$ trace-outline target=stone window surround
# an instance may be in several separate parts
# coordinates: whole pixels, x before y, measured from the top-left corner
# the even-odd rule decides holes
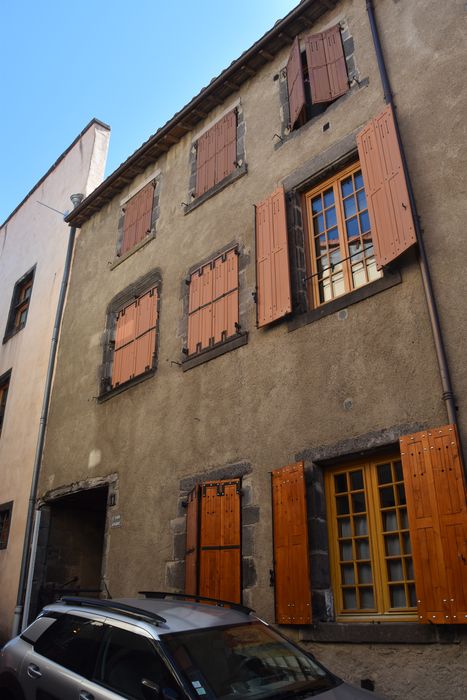
[[[99,390],[97,401],[101,403],[125,391],[129,388],[146,380],[155,374],[157,367],[157,363],[160,344],[160,324],[162,277],[160,269],[156,268],[141,277],[114,296],[106,308],[106,327],[101,340],[103,351],[103,361],[98,370]],[[152,368],[143,374],[136,376],[118,387],[106,390],[106,382],[111,375],[111,369],[113,357],[113,341],[117,314],[124,307],[153,287],[158,288],[158,301],[156,335],[156,348],[154,362]]]
[[[182,340],[182,347],[187,347],[188,329],[189,287],[187,281],[196,270],[223,254],[235,248],[238,250],[238,275],[239,297],[239,318],[240,330],[238,334],[210,348],[205,349],[196,355],[186,356],[182,351],[181,364],[183,371],[187,371],[195,367],[244,345],[248,343],[248,332],[245,328],[248,304],[250,302],[251,296],[246,287],[246,270],[250,260],[250,256],[244,252],[244,247],[237,241],[232,241],[196,264],[190,267],[186,276],[182,281],[180,295],[182,300],[183,310],[181,325],[179,334]]]
[[[156,237],[156,227],[157,221],[160,215],[160,208],[161,172],[159,168],[149,176],[142,181],[139,186],[132,189],[125,197],[120,200],[120,212],[118,224],[118,232],[116,246],[117,252],[123,239],[125,214],[124,211],[124,205],[133,197],[147,185],[152,182],[154,183],[154,195],[151,219],[151,229],[144,239],[140,241],[132,248],[122,255],[117,254],[109,266],[109,270],[113,270]]]
[[[354,438],[346,438],[336,443],[303,450],[295,455],[295,461],[304,461],[307,498],[313,614],[313,624],[299,628],[299,637],[301,641],[320,643],[350,643],[383,644],[402,643],[406,644],[455,643],[459,638],[459,630],[450,629],[454,626],[434,625],[420,625],[417,621],[405,622],[336,622],[334,616],[333,597],[330,572],[326,504],[324,489],[324,472],[327,466],[334,465],[340,461],[345,461],[393,449],[399,450],[399,439],[404,435],[426,429],[427,423],[409,423],[395,426],[361,435]]]
[[[196,132],[193,137],[189,157],[189,170],[190,174],[188,192],[188,203],[184,205],[184,214],[188,214],[204,202],[224,189],[233,182],[237,180],[248,172],[247,164],[245,160],[245,132],[246,132],[243,109],[240,99],[238,99],[233,103],[219,115],[206,124],[203,128]],[[237,135],[236,156],[237,168],[206,192],[198,197],[195,196],[196,180],[197,150],[196,143],[200,136],[215,124],[234,108],[237,113]]]
[[[192,476],[184,478],[180,481],[177,511],[177,517],[170,522],[170,527],[173,537],[173,560],[166,564],[166,584],[169,588],[174,588],[184,593],[185,567],[186,520],[186,510],[187,496],[196,484],[213,481],[241,478],[241,558],[242,598],[243,604],[251,606],[252,591],[257,584],[257,572],[255,554],[256,526],[259,522],[260,514],[260,506],[252,504],[252,468],[249,462],[243,461],[197,473],[194,467]]]

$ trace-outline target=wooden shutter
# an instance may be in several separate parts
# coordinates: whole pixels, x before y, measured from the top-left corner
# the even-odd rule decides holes
[[[256,261],[257,283],[257,323],[260,328],[291,312],[292,308],[291,303],[290,279],[285,200],[284,190],[281,186],[267,198],[256,205]]]
[[[307,509],[303,461],[272,471],[272,484],[274,543],[275,600],[276,622],[280,624],[307,624],[311,622],[311,594],[309,564]]]
[[[148,370],[153,366],[153,357],[156,346],[156,336],[158,297],[157,289],[154,288],[120,311],[117,316],[115,334],[115,343],[111,384],[115,387]]]
[[[235,170],[236,164],[236,110],[232,110],[219,121],[216,125],[216,158],[215,183],[219,182],[225,177]]]
[[[290,122],[290,127],[292,130],[299,117],[305,105],[305,98],[304,81],[299,40],[297,36],[294,41],[287,65],[287,81],[289,102]]]
[[[458,438],[454,424],[401,437],[401,454],[411,538],[419,620],[422,623],[447,624],[467,624],[467,516],[466,493]]]
[[[188,495],[187,504],[186,533],[185,564],[185,592],[194,595],[198,594],[198,563],[199,531],[199,487],[197,484]]]
[[[376,262],[378,269],[400,256],[408,248],[417,242],[411,208],[394,120],[392,108],[389,104],[381,113],[365,126],[357,136],[357,144],[364,181],[370,219]]]
[[[331,101],[348,91],[349,85],[346,65],[339,24],[324,32],[308,36],[305,40],[306,53],[312,100],[313,104]]]
[[[208,189],[207,184],[207,172],[208,150],[208,132],[200,136],[197,142],[196,165],[196,186],[195,191],[197,197],[202,194]]]
[[[236,250],[231,250],[223,256],[218,258],[214,261],[213,280],[213,298],[212,321],[213,324],[212,335],[214,343],[220,342],[236,334],[239,315],[238,298],[238,256]]]
[[[192,274],[190,279],[189,302],[188,333],[188,354],[190,355],[207,348],[212,344],[212,306],[213,284],[213,276],[212,261],[199,270]]]
[[[226,481],[210,482],[202,485],[201,506],[200,550],[200,568],[199,595],[235,602],[241,602],[241,539],[240,516],[240,479]]]
[[[149,183],[137,194],[129,200],[125,206],[124,227],[123,239],[121,247],[120,254],[124,254],[139,242],[144,239],[151,229],[151,221],[154,193],[154,183]]]

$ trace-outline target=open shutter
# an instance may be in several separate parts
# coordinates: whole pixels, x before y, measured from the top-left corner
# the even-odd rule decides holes
[[[199,595],[235,602],[241,602],[241,552],[240,505],[240,479],[227,481],[209,482],[202,485],[201,506],[200,557],[200,570]]]
[[[299,41],[297,36],[294,41],[287,65],[287,81],[289,102],[290,120],[290,128],[293,128],[299,117],[305,105],[305,98],[304,81]]]
[[[280,624],[307,624],[311,622],[311,594],[309,564],[307,511],[303,461],[272,471],[272,486],[274,537],[275,606],[276,622]]]
[[[331,99],[334,99],[346,93],[349,88],[349,84],[346,63],[343,48],[340,27],[337,25],[322,33],[325,52],[329,82]]]
[[[286,214],[284,189],[280,187],[267,198],[256,205],[256,261],[257,283],[257,323],[260,328],[290,313],[292,309],[291,303],[290,278]]]
[[[458,438],[454,424],[401,437],[401,453],[413,556],[418,613],[420,623],[447,624],[467,624],[467,516],[466,493]]]
[[[124,254],[142,240],[150,232],[154,194],[154,184],[150,183],[128,201],[125,207],[124,226],[123,239],[121,247],[120,254]]]
[[[376,261],[378,269],[400,256],[408,248],[417,242],[411,208],[392,109],[389,104],[381,113],[365,126],[357,136],[357,144],[364,181],[370,219]]]
[[[187,502],[186,535],[185,562],[185,593],[196,595],[198,592],[198,573],[199,519],[199,487],[197,484],[188,495]]]
[[[212,314],[213,330],[212,332],[214,343],[218,343],[236,334],[239,316],[238,297],[238,256],[235,250],[231,250],[223,256],[218,258],[214,261],[213,280],[213,309]]]
[[[307,36],[305,42],[307,60],[312,100],[313,104],[332,101],[349,90],[349,85],[346,65],[339,24],[324,32]]]
[[[120,311],[117,316],[115,335],[115,344],[111,382],[113,388],[127,381],[134,376],[135,356],[135,346],[136,308],[136,301]]]
[[[135,353],[135,368],[134,372],[135,376],[139,375],[152,368],[154,355],[156,346],[156,332],[158,301],[158,293],[156,287],[138,299],[136,303]]]

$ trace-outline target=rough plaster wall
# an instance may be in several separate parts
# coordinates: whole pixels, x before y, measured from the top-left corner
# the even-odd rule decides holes
[[[345,17],[353,37],[360,76],[370,79],[367,86],[352,92],[278,148],[274,148],[273,134],[280,133],[279,85],[273,78],[287,62],[286,49],[240,89],[246,128],[245,147],[249,173],[184,217],[182,206],[188,192],[190,134],[127,187],[132,190],[157,166],[161,169],[160,217],[155,239],[110,272],[109,263],[114,259],[121,194],[84,225],[78,243],[64,323],[40,489],[42,494],[59,485],[116,471],[119,475],[121,527],[111,529],[108,542],[107,574],[113,595],[134,594],[138,590],[165,587],[165,565],[174,559],[171,523],[177,514],[180,479],[221,465],[244,461],[252,464],[252,501],[262,508],[253,549],[259,578],[249,601],[267,619],[273,618],[273,593],[269,585],[269,570],[272,565],[270,471],[293,461],[297,453],[403,424],[441,425],[447,421],[416,257],[409,252],[401,263],[402,283],[349,308],[347,314],[333,314],[289,334],[285,322],[264,330],[256,330],[253,298],[246,307],[245,329],[250,333],[248,345],[184,373],[175,363],[181,359],[180,319],[184,313],[180,285],[192,265],[234,239],[254,258],[254,225],[253,206],[303,163],[354,131],[384,106],[364,2],[348,0],[322,18],[313,29],[321,31]],[[432,154],[424,144],[434,140],[436,149],[455,153],[459,134],[434,128],[429,119],[443,120],[445,99],[433,101],[433,82],[426,70],[426,52],[414,52],[410,36],[399,28],[407,23],[417,24],[417,35],[432,37],[438,20],[442,29],[445,72],[450,39],[457,37],[461,4],[439,7],[434,0],[400,3],[382,0],[375,5],[385,36],[402,129],[433,266],[443,278],[448,300],[454,301],[463,273],[463,251],[444,264],[444,248],[435,244],[441,237],[462,235],[457,212],[457,190],[433,168]],[[157,264],[164,281],[160,312],[159,363],[154,377],[98,406],[96,402],[106,307],[112,297]],[[457,385],[462,391],[464,371],[457,328],[447,340]],[[462,121],[462,112],[456,104],[457,76],[441,83],[453,108],[453,120]],[[253,263],[246,269],[246,289],[255,291],[255,271]],[[386,650],[379,648],[366,658],[375,670]],[[96,466],[88,455],[98,449],[102,459]],[[346,673],[360,674],[361,664],[351,669],[349,661]],[[212,120],[225,108],[221,105],[207,117]]]

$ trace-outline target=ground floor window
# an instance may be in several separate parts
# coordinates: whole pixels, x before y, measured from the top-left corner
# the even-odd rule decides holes
[[[395,455],[385,459],[376,459],[326,470],[325,477],[328,511],[329,548],[336,617],[344,619],[364,616],[369,618],[388,617],[415,618],[416,608],[415,586],[407,509],[401,459]]]

